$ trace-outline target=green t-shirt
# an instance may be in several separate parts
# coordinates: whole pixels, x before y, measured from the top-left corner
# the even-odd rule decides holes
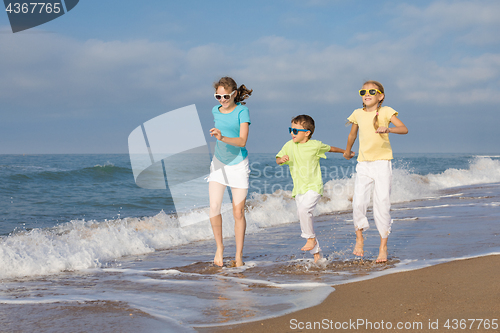
[[[289,155],[289,161],[282,163],[289,165],[290,171],[294,185],[292,196],[294,197],[298,194],[305,194],[308,190],[312,190],[322,195],[323,193],[323,184],[319,160],[321,157],[326,159],[325,152],[329,151],[331,147],[317,140],[310,140],[305,143],[294,143],[293,140],[289,140],[283,147],[275,157],[280,158],[285,155]]]

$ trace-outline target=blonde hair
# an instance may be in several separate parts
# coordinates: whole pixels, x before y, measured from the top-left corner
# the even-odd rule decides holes
[[[242,101],[250,97],[253,90],[250,90],[245,87],[245,85],[242,85],[238,88],[236,83],[232,78],[228,77],[222,77],[221,79],[213,84],[214,89],[217,91],[217,89],[221,86],[228,91],[232,92],[232,91],[236,90],[237,91],[237,95],[235,98],[235,103],[239,102],[243,105],[247,104],[246,103]]]
[[[376,114],[373,120],[373,125],[376,130],[378,129],[379,125],[378,117],[379,113],[379,111],[385,98],[385,94],[383,85],[380,82],[372,80],[368,80],[370,81],[366,81],[363,85],[364,86],[368,84],[372,84],[378,87],[377,88],[383,95],[384,93],[384,97],[378,104]],[[366,106],[363,102],[363,109],[366,110]]]

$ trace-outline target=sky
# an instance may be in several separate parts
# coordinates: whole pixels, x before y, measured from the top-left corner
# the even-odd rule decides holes
[[[313,0],[237,1],[176,1],[154,0],[132,1],[81,0],[73,10],[49,23],[13,34],[6,12],[0,15],[0,154],[99,153],[128,153],[128,135],[144,122],[170,111],[195,104],[206,136],[213,125],[212,107],[218,103],[214,98],[212,84],[223,76],[230,76],[254,91],[247,103],[252,120],[247,147],[250,152],[276,153],[289,138],[290,119],[299,114],[308,114],[317,121],[313,138],[333,146],[345,148],[349,129],[345,124],[348,116],[362,104],[358,91],[366,80],[377,80],[384,84],[386,95],[384,104],[395,109],[409,130],[407,135],[390,135],[394,153],[500,153],[500,114],[495,101],[500,82],[500,0],[377,1]],[[176,143],[185,134],[172,131],[169,139]]]

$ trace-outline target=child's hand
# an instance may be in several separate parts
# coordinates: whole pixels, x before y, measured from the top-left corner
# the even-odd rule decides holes
[[[222,137],[221,132],[220,130],[216,128],[212,128],[211,130],[210,128],[210,134],[211,136],[216,138],[217,140],[221,140]]]
[[[355,156],[355,152],[349,151],[346,150],[343,155],[345,159],[346,158],[348,160],[352,159],[351,158]]]
[[[376,131],[376,133],[389,133],[389,128],[385,127],[381,127],[383,126],[379,127]]]
[[[287,155],[285,155],[281,157],[281,163],[279,164],[282,164],[288,161],[289,161],[289,156]]]

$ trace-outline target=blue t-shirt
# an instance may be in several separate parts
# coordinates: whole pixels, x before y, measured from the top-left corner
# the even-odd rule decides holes
[[[240,136],[240,123],[251,123],[249,114],[249,110],[246,106],[242,105],[238,102],[236,107],[232,112],[225,114],[220,112],[219,109],[221,105],[217,105],[213,107],[212,111],[214,118],[215,127],[221,131],[221,135],[223,136],[232,138]],[[245,159],[248,155],[248,152],[245,147],[239,147],[230,145],[218,140],[217,141],[215,152],[215,156],[218,160],[227,165],[234,165],[239,163]]]

